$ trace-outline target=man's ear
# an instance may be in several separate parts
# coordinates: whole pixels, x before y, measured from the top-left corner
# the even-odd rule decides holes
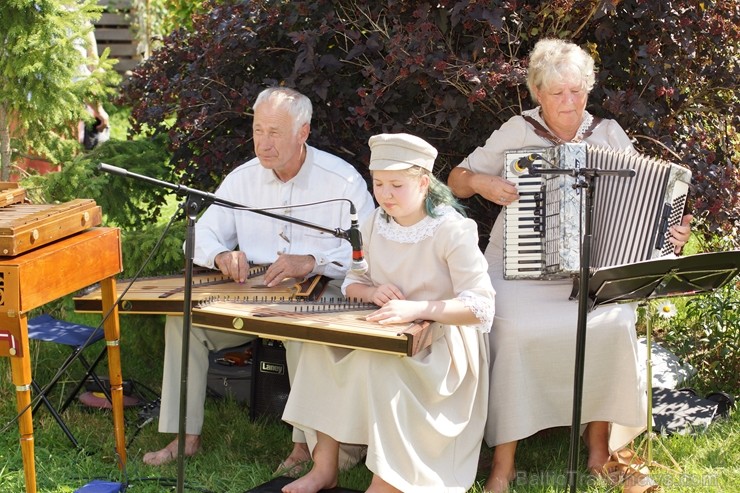
[[[310,134],[310,125],[307,123],[301,126],[298,133],[300,138],[303,144],[304,143],[305,144]]]

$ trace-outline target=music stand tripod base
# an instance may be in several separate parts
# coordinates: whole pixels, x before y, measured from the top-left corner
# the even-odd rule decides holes
[[[648,467],[657,466],[672,470],[652,460],[652,445],[657,436],[653,430],[652,377],[652,301],[661,298],[702,294],[712,292],[730,282],[740,274],[740,251],[728,251],[699,254],[683,257],[653,260],[606,268],[596,271],[589,281],[589,303],[591,309],[603,304],[627,302],[636,302],[647,305],[647,366],[648,396],[647,433],[639,449],[645,448]],[[662,442],[656,441],[672,461],[678,473],[683,471]]]

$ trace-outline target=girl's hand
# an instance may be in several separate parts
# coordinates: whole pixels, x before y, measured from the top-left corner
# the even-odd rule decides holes
[[[382,284],[375,288],[370,297],[370,301],[378,306],[382,307],[390,301],[393,300],[404,300],[405,298],[403,294],[399,288],[392,284]]]
[[[383,324],[411,322],[420,318],[426,302],[410,301],[397,299],[389,301],[379,309],[367,316],[366,320]]]

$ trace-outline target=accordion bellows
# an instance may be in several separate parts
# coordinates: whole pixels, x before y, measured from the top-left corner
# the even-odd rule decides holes
[[[644,261],[671,254],[674,248],[668,239],[670,226],[680,223],[688,193],[691,176],[690,171],[678,165],[636,154],[589,146],[581,143],[535,149],[522,149],[506,153],[505,178],[515,183],[520,193],[520,200],[505,208],[504,278],[509,279],[548,279],[569,277],[579,272],[583,221],[585,214],[582,206],[584,189],[575,187],[577,170],[586,168],[606,171],[634,170],[634,176],[600,175],[594,181],[594,206],[592,226],[592,245],[590,266],[595,269]],[[573,171],[568,174],[530,174],[531,167],[545,169],[559,168]],[[524,161],[530,165],[526,168],[520,164]]]

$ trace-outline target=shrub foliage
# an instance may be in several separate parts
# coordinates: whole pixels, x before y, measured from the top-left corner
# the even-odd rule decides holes
[[[737,238],[740,188],[737,166],[740,151],[738,97],[738,40],[740,36],[740,8],[735,1],[647,0],[460,1],[440,0],[435,2],[399,1],[358,2],[354,0],[254,1],[212,3],[207,14],[195,14],[191,29],[179,29],[163,39],[163,47],[136,69],[122,91],[124,103],[132,105],[132,131],[138,134],[167,134],[173,165],[192,185],[212,190],[229,170],[252,155],[250,109],[257,93],[267,85],[281,84],[297,88],[315,102],[310,143],[348,159],[363,173],[368,158],[367,139],[375,133],[404,131],[424,137],[440,150],[436,174],[442,178],[508,118],[532,106],[524,81],[529,50],[542,36],[571,39],[592,53],[600,70],[588,106],[593,114],[618,120],[645,154],[683,164],[691,169],[694,177],[689,207],[700,218],[704,234],[724,232]],[[485,237],[496,209],[475,197],[468,204]]]
[[[738,375],[740,375],[740,312],[740,281],[726,285],[720,289],[710,293],[692,297],[685,300],[684,309],[679,311],[675,319],[670,319],[661,337],[675,353],[697,370],[708,390],[732,390],[738,388]]]

